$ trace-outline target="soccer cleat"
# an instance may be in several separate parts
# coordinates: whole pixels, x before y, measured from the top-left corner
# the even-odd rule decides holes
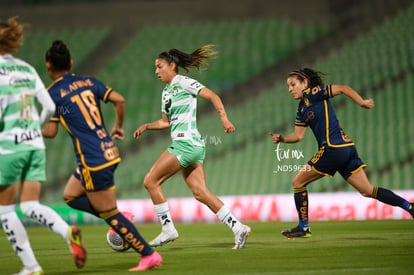
[[[410,208],[409,212],[414,219],[414,202],[411,202],[410,204]]]
[[[179,236],[178,232],[174,229],[173,231],[164,231],[164,230],[154,239],[149,242],[149,245],[153,247],[161,246],[175,240],[179,238]]]
[[[18,273],[12,274],[15,275],[44,275],[44,273],[42,269],[41,268],[37,271],[31,271],[25,268],[24,268]]]
[[[236,233],[235,234],[235,244],[233,248],[231,249],[240,249],[244,247],[247,241],[248,236],[251,234],[251,229],[250,227],[246,225],[242,225],[242,228]]]
[[[79,228],[76,226],[70,226],[69,232],[69,236],[70,244],[72,252],[73,260],[77,268],[81,268],[85,265],[87,257],[87,252],[83,244],[81,236],[81,232]]]
[[[305,229],[300,229],[298,225],[297,227],[291,229],[287,229],[282,231],[282,235],[288,238],[288,239],[293,238],[310,238],[311,236],[311,232],[309,227]]]
[[[162,258],[160,254],[158,252],[154,251],[151,255],[142,257],[139,263],[136,267],[132,268],[131,268],[127,271],[143,271],[151,269],[156,267],[162,264]]]

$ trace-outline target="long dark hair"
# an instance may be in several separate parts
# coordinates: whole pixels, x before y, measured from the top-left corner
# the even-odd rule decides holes
[[[316,71],[312,69],[308,68],[302,68],[304,69],[295,70],[291,72],[290,72],[288,76],[294,76],[303,82],[306,78],[307,79],[309,83],[309,87],[312,88],[316,86],[323,85],[323,80],[321,76],[321,75],[325,75],[324,73]]]
[[[213,49],[215,47],[212,45],[204,45],[194,51],[190,54],[181,51],[177,49],[170,49],[169,51],[165,51],[159,54],[157,58],[163,59],[169,63],[176,63],[176,72],[178,72],[178,67],[182,68],[188,73],[190,68],[193,67],[200,71],[201,66],[207,63],[207,59],[208,60],[215,57],[219,53]]]
[[[71,56],[69,51],[67,47],[62,40],[54,40],[50,48],[46,51],[45,57],[47,62],[50,62],[55,70],[70,70],[71,64]]]

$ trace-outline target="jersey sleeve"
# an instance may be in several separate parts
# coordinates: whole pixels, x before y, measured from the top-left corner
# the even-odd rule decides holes
[[[312,102],[321,101],[333,97],[332,92],[332,85],[319,85],[321,86],[317,86],[311,89],[306,90],[304,93],[304,97],[311,101]]]
[[[332,90],[332,85],[326,85],[325,88],[325,94],[328,98],[332,98],[333,97]]]
[[[299,105],[297,110],[296,117],[294,124],[296,126],[305,127],[309,126],[308,125],[302,114],[301,109],[302,108],[301,105]]]
[[[196,80],[193,79],[188,77],[184,77],[181,81],[180,85],[181,83],[182,88],[189,92],[190,94],[194,95],[198,95],[202,88],[206,87],[205,86]]]
[[[40,123],[42,124],[48,121],[52,116],[55,111],[55,104],[47,91],[43,82],[34,68],[32,68],[35,79],[35,89],[34,93],[37,100],[40,104],[41,106],[41,110],[39,118],[40,119]]]
[[[112,88],[104,84],[100,81],[94,78],[90,78],[93,82],[94,83],[96,96],[105,103],[107,103],[110,93],[114,90]]]
[[[54,87],[55,83],[55,82],[48,86],[46,90],[48,94],[54,103],[55,105],[55,110],[51,117],[49,118],[48,122],[52,122],[59,123],[59,110],[61,109],[59,99],[59,97],[56,97],[54,93],[54,89],[51,89]]]

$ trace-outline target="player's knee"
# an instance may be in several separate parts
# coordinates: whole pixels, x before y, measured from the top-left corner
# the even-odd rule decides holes
[[[372,193],[373,192],[360,191],[360,193],[363,197],[372,198],[373,198]]]
[[[75,197],[66,195],[64,193],[63,199],[66,204],[68,204],[72,201],[76,199]]]
[[[149,191],[158,186],[157,181],[153,179],[149,173],[145,176],[144,181],[144,187]]]
[[[73,196],[69,191],[65,189],[63,193],[63,198],[65,201],[68,200],[73,199],[77,196]]]
[[[206,203],[209,201],[209,195],[208,191],[201,189],[193,189],[191,190],[194,198],[198,201],[205,204]],[[211,199],[211,196],[210,197]]]
[[[148,190],[150,190],[151,186],[151,182],[148,178],[147,175],[144,179],[144,183],[143,183],[145,188]]]
[[[39,205],[39,201],[33,200],[34,201],[29,201],[21,202],[20,204],[20,208],[23,214],[30,218],[31,214],[35,208]]]
[[[293,179],[291,183],[293,188],[300,188],[305,186],[306,185],[302,182],[295,179]]]

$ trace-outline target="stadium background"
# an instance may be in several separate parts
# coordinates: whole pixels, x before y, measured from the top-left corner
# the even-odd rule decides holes
[[[414,129],[410,111],[414,101],[414,25],[414,4],[407,0],[390,1],[384,0],[355,1],[351,0],[283,1],[248,0],[228,1],[143,0],[139,1],[87,1],[8,0],[0,2],[0,20],[16,15],[28,25],[24,45],[16,55],[35,65],[46,85],[51,84],[44,67],[44,53],[54,39],[62,39],[68,44],[75,62],[74,73],[93,75],[124,95],[127,101],[127,113],[125,121],[126,140],[118,143],[123,160],[116,173],[116,183],[120,199],[147,199],[148,195],[143,186],[143,178],[152,164],[170,142],[169,131],[149,132],[135,142],[131,133],[142,123],[160,118],[160,92],[163,86],[154,75],[154,58],[160,52],[174,47],[188,52],[203,44],[215,44],[220,53],[219,58],[211,61],[207,71],[190,75],[219,93],[238,132],[230,135],[224,134],[214,108],[199,100],[199,127],[207,142],[206,174],[209,188],[219,196],[236,196],[291,193],[291,179],[296,174],[295,170],[318,150],[310,130],[300,144],[275,146],[270,141],[268,131],[290,132],[293,128],[297,102],[292,100],[286,89],[285,80],[287,73],[293,69],[308,66],[326,73],[326,83],[348,84],[365,96],[374,98],[377,107],[368,111],[357,106],[351,100],[339,97],[332,100],[341,123],[347,133],[356,143],[362,159],[368,164],[367,173],[374,184],[397,190],[414,190],[412,179],[414,168]],[[60,128],[58,138],[47,141],[48,181],[44,184],[43,201],[52,204],[62,204],[63,185],[75,167],[72,144],[64,129]],[[311,192],[354,191],[337,175],[332,179],[325,178],[309,187]],[[183,198],[192,196],[180,176],[176,175],[163,186],[168,197]],[[112,109],[110,105],[102,107],[107,127],[112,128]]]

